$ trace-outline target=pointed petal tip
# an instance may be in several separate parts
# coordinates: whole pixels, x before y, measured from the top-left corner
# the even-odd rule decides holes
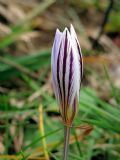
[[[66,26],[63,32],[69,32],[68,28]]]
[[[66,33],[67,33],[67,37],[70,38],[70,32],[68,28],[66,26],[63,32],[65,37]]]
[[[75,29],[74,28],[72,24],[70,26],[70,33],[74,35],[76,35]]]
[[[60,32],[60,31],[57,27],[56,32]]]
[[[55,35],[55,40],[60,39],[60,38],[62,34],[62,32],[60,32],[60,31],[57,27]]]
[[[71,26],[69,27],[74,29],[73,24],[72,26],[72,22],[70,25]]]

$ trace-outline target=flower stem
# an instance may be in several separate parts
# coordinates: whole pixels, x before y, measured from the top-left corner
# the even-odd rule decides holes
[[[68,154],[69,138],[70,134],[70,127],[66,126],[64,128],[64,147],[63,160],[67,160]]]

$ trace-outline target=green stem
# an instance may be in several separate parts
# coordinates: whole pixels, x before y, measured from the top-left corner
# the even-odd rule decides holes
[[[64,129],[64,147],[63,160],[67,160],[68,154],[69,138],[70,134],[70,127],[65,126]]]

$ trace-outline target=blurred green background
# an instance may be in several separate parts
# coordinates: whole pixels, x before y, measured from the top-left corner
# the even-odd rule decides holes
[[[118,0],[60,0],[10,0],[0,0],[0,159],[3,160],[28,160],[61,160],[63,149],[63,125],[60,119],[59,109],[56,102],[51,84],[51,49],[56,28],[58,28],[62,31],[66,25],[68,28],[72,22],[75,29],[82,48],[84,63],[84,75],[82,82],[80,97],[80,101],[77,114],[74,123],[76,126],[88,124],[93,125],[93,130],[86,136],[81,136],[84,131],[78,128],[71,128],[69,158],[69,160],[120,160],[120,1]]]

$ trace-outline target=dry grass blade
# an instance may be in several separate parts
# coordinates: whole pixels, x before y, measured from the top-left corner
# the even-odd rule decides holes
[[[39,107],[39,128],[41,136],[44,136],[45,134],[44,129],[43,125],[44,127],[43,120],[43,108],[41,104]],[[47,147],[45,138],[42,139],[43,149],[44,155],[46,160],[49,160],[49,156],[47,151]]]

